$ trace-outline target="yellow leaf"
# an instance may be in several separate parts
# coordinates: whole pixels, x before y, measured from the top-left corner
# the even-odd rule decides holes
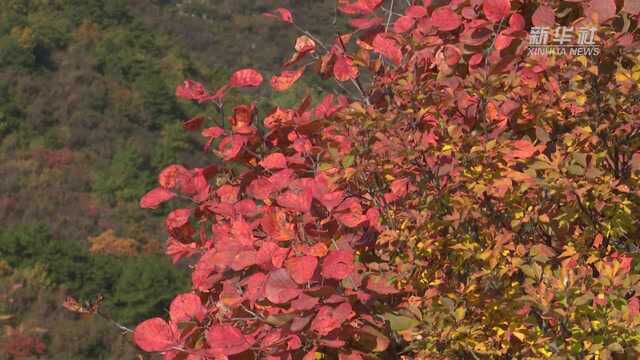
[[[525,334],[524,334],[520,332],[515,331],[511,333],[514,336],[522,342],[524,342],[525,338],[526,338]]]
[[[625,71],[624,70],[620,70],[615,73],[615,77],[616,81],[620,82],[624,82],[629,80],[631,78],[629,74]]]
[[[588,61],[586,56],[582,55],[577,57],[576,60],[585,67],[587,67],[587,61]]]
[[[466,313],[466,309],[463,307],[459,307],[455,310],[454,315],[457,322],[458,320],[458,322],[464,319]]]

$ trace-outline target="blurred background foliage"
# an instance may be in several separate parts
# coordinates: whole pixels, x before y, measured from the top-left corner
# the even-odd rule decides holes
[[[132,326],[141,319],[165,314],[168,302],[176,293],[187,290],[190,282],[185,271],[173,267],[162,253],[164,240],[162,217],[170,210],[164,207],[151,214],[138,208],[138,200],[155,182],[155,174],[170,163],[203,164],[206,156],[195,151],[203,144],[197,133],[190,136],[181,129],[181,122],[203,111],[174,97],[175,85],[190,77],[215,88],[226,82],[233,69],[250,66],[260,69],[269,78],[290,54],[296,34],[295,29],[259,15],[281,5],[292,9],[299,24],[329,42],[345,25],[335,18],[335,1],[250,0],[3,0],[0,9],[0,192],[0,344],[0,359],[29,358],[66,359],[135,359],[137,351],[113,325],[100,318],[85,319],[60,309],[66,294],[86,301],[101,293],[105,296],[104,311],[124,325]],[[277,106],[290,106],[305,93],[317,98],[325,85],[310,75],[299,81],[289,93],[271,93],[266,87],[244,94],[232,92],[227,99],[227,109],[258,96],[261,115]]]

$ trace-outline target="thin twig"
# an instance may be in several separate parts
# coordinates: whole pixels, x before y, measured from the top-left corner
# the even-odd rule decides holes
[[[389,13],[387,19],[385,27],[385,32],[387,32],[389,27],[392,15],[393,14],[394,0],[391,0],[390,7],[388,13]]]
[[[485,62],[484,66],[486,67],[486,66],[488,62],[489,55],[494,46],[497,39],[497,37],[502,27],[505,17],[502,17],[499,23],[498,28],[496,32],[492,42],[490,46],[487,51],[487,53],[485,56]]]
[[[359,77],[354,78],[356,79],[351,79],[352,82],[357,89],[367,105],[369,105],[370,104],[369,99],[365,93],[362,85],[359,80]],[[337,35],[340,43],[344,52],[346,53],[347,51],[346,47],[339,33]]]
[[[98,311],[95,313],[104,319],[110,322],[122,331],[128,333],[133,333],[133,330],[117,322],[107,315],[102,313]]]

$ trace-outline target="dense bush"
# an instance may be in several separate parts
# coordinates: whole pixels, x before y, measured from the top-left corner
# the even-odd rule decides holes
[[[329,94],[313,107],[308,96],[296,106],[258,115],[251,104],[240,105],[225,114],[224,96],[235,88],[260,86],[263,76],[254,69],[237,70],[224,87],[210,91],[198,82],[186,81],[175,90],[178,97],[200,103],[212,103],[219,111],[184,125],[189,130],[201,130],[216,165],[190,169],[174,164],[159,173],[158,186],[140,199],[142,208],[153,208],[171,199],[177,206],[164,221],[170,237],[166,252],[175,260],[193,256],[192,291],[175,297],[169,309],[169,321],[154,317],[137,326],[133,339],[144,351],[163,352],[166,359],[266,358],[270,359],[363,358],[549,358],[600,359],[639,356],[640,270],[637,264],[640,152],[638,14],[637,2],[605,0],[540,2],[521,0],[426,2],[338,1],[338,11],[353,17],[350,23],[356,30],[325,44],[307,34],[298,38],[290,67],[270,79],[276,91],[286,91],[306,70],[339,82],[351,96]],[[533,26],[595,27],[599,56],[536,56],[528,54],[528,31]],[[281,8],[270,14],[286,24],[296,25],[289,11]]]

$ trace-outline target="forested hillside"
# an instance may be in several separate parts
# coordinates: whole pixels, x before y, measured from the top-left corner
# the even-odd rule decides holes
[[[225,82],[231,71],[239,66],[260,66],[267,72],[277,69],[289,54],[278,52],[295,39],[296,32],[259,14],[280,5],[297,9],[303,15],[300,22],[311,31],[332,22],[332,1],[175,1],[77,0],[3,0],[0,9],[0,219],[0,320],[0,358],[41,357],[51,359],[133,359],[137,352],[110,323],[100,319],[82,319],[59,309],[66,293],[88,300],[102,293],[105,297],[104,309],[117,321],[129,326],[146,317],[162,314],[170,298],[189,284],[185,274],[171,266],[162,253],[165,234],[157,231],[166,207],[150,214],[138,208],[138,198],[154,185],[156,173],[170,163],[198,164],[190,150],[203,145],[182,131],[182,121],[198,115],[201,110],[174,99],[175,86],[185,78],[196,78],[213,88]],[[313,79],[304,79],[287,95],[262,94],[258,108],[263,109],[293,101],[288,97],[318,87]],[[239,94],[231,94],[231,103],[239,101]],[[324,28],[323,37],[335,36]]]

